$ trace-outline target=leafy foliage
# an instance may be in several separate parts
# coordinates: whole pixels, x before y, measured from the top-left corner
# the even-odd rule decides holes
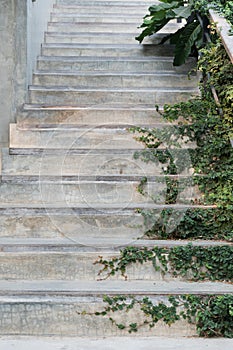
[[[145,37],[156,33],[166,25],[171,20],[184,18],[186,20],[186,24],[174,33],[167,35],[162,39],[161,44],[170,39],[171,44],[175,44],[174,60],[173,65],[178,66],[184,63],[190,54],[196,52],[196,50],[202,46],[203,30],[196,15],[196,11],[191,1],[176,1],[163,0],[157,5],[151,6],[149,9],[150,14],[145,16],[141,28],[145,28],[142,32],[136,39],[141,43]]]
[[[117,274],[118,272],[127,280],[127,268],[133,264],[151,262],[156,271],[160,271],[164,275],[168,273],[175,277],[180,276],[190,280],[206,280],[233,281],[233,246],[226,245],[224,246],[208,246],[210,247],[195,246],[188,244],[189,245],[169,248],[160,247],[146,248],[129,247],[122,249],[119,256],[107,260],[100,257],[95,263],[103,266],[98,275],[100,276],[105,273],[105,275],[102,279],[106,279]]]
[[[134,297],[119,296],[112,297],[106,296],[102,299],[106,304],[102,312],[96,312],[95,316],[104,316],[109,315],[109,319],[119,330],[126,330],[130,333],[136,333],[140,328],[147,327],[152,328],[160,321],[162,321],[169,326],[182,319],[186,320],[190,323],[196,325],[197,335],[204,337],[224,337],[233,338],[233,295],[209,295],[205,296],[189,295],[170,296],[167,303],[161,301],[156,303],[147,297],[141,299]],[[140,311],[144,316],[144,320],[127,324],[127,313],[136,306]],[[121,313],[124,312],[124,321],[119,323],[119,313]],[[118,313],[117,322],[113,315],[117,312]]]
[[[199,21],[199,15],[203,18],[203,22],[206,30],[209,22],[208,17],[208,9],[211,8],[224,15],[227,20],[233,25],[233,1],[211,0],[213,1],[201,0],[176,0],[178,1],[170,0],[160,0],[160,2],[156,5],[149,7],[149,14],[145,16],[141,27],[143,30],[141,34],[135,39],[141,43],[145,37],[153,35],[159,31],[172,20],[183,19],[184,25],[175,32],[167,35],[161,41],[162,44],[170,39],[170,43],[175,45],[174,56],[174,60],[173,64],[176,66],[182,65],[191,54],[197,56],[197,51],[205,45],[204,31]]]
[[[207,240],[222,239],[232,241],[233,239],[233,226],[232,222],[233,212],[232,210],[212,208],[213,209],[190,208],[184,212],[181,218],[180,210],[164,209],[162,211],[156,210],[145,210],[141,211],[147,228],[144,238],[155,239],[200,239]]]
[[[196,144],[196,148],[189,149],[188,153],[193,169],[193,181],[199,188],[202,195],[194,204],[217,206],[215,209],[208,209],[194,208],[189,210],[181,217],[180,212],[168,209],[160,211],[142,211],[147,229],[146,236],[150,238],[183,238],[222,239],[233,240],[233,150],[230,143],[229,136],[233,129],[232,109],[233,105],[233,67],[223,47],[219,44],[211,45],[203,50],[203,55],[199,62],[199,68],[204,74],[200,85],[201,91],[201,97],[172,105],[165,105],[163,117],[173,124],[160,130],[148,128],[133,128],[137,135],[137,139],[145,144],[146,149],[135,154],[135,158],[140,158],[147,162],[153,162],[162,164],[163,174],[168,175],[182,174],[187,164],[187,150],[182,149],[182,142],[192,142]],[[166,203],[176,203],[177,191],[177,183],[170,181],[167,187]],[[210,89],[214,85],[219,96],[220,105],[216,105]],[[177,220],[178,225],[171,225]],[[221,106],[222,114],[218,113]]]

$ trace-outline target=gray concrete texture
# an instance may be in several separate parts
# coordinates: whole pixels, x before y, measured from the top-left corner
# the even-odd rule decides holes
[[[40,349],[47,350],[119,350],[117,349],[128,350],[178,350],[182,349],[189,350],[232,350],[233,346],[233,340],[229,339],[206,339],[202,338],[198,339],[174,338],[152,337],[146,337],[136,338],[128,337],[122,338],[114,337],[105,339],[105,338],[96,339],[90,338],[86,339],[80,338],[47,338],[43,339],[39,338],[31,338],[25,337],[15,338],[8,338],[4,337],[0,339],[0,347],[4,350],[42,350]]]
[[[36,2],[17,0],[13,1],[5,0],[1,0],[0,5],[0,40],[1,44],[0,51],[0,75],[1,79],[0,92],[0,146],[7,145],[8,141],[8,125],[15,120],[17,115],[26,99],[27,88],[27,84],[30,79],[31,74],[31,70],[40,51],[41,38],[43,38],[43,33],[45,29],[45,25],[54,0],[45,0]]]

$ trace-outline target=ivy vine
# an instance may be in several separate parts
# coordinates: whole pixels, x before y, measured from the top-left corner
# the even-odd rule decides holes
[[[130,296],[128,297],[119,295],[114,297],[104,296],[103,300],[106,305],[102,311],[96,312],[93,315],[105,317],[108,316],[109,320],[120,330],[126,330],[130,333],[135,333],[141,328],[149,327],[149,329],[153,328],[159,321],[162,321],[169,326],[182,319],[187,320],[190,324],[194,324],[198,335],[204,337],[224,337],[233,338],[233,295],[219,295],[215,296],[211,295],[204,296],[192,295],[188,295],[168,296],[168,302],[161,301],[156,303],[149,298],[148,297],[138,298]],[[128,312],[136,307],[139,308],[144,317],[143,321],[139,322],[119,322],[119,317],[114,318],[114,314],[124,312],[124,320]]]
[[[233,240],[233,151],[229,136],[233,134],[233,120],[232,116],[233,100],[233,67],[221,43],[217,41],[215,45],[211,45],[202,50],[203,55],[198,64],[198,68],[203,72],[202,79],[200,84],[201,96],[190,100],[172,105],[165,105],[162,115],[168,121],[174,123],[162,129],[136,127],[130,130],[136,133],[136,138],[147,147],[143,150],[135,153],[135,159],[140,158],[146,162],[152,162],[162,165],[162,174],[166,176],[167,188],[165,195],[165,204],[176,204],[179,183],[171,175],[180,174],[185,171],[189,173],[189,177],[199,189],[202,195],[198,198],[193,198],[193,204],[213,206],[213,209],[195,208],[188,210],[172,229],[172,224],[180,214],[179,210],[169,209],[163,209],[158,216],[158,211],[142,211],[147,229],[145,235],[150,238],[185,238],[220,239]],[[219,97],[220,105],[216,105],[211,92],[211,86],[215,87]],[[183,149],[182,144],[195,143],[197,147]],[[146,179],[139,187],[142,194]],[[218,113],[221,106],[222,114]],[[188,164],[191,169],[186,169]],[[189,165],[188,158],[191,160]]]
[[[144,264],[142,263],[151,262],[156,271],[160,271],[164,275],[168,273],[175,277],[180,276],[190,280],[197,281],[204,280],[233,282],[233,246],[229,245],[221,246],[208,246],[210,247],[195,246],[190,244],[183,246],[178,246],[170,248],[160,247],[147,248],[127,247],[120,251],[120,255],[112,258],[108,260],[101,257],[93,264],[101,264],[103,267],[99,272],[100,279],[106,279],[119,273],[127,280],[127,267],[137,263]]]

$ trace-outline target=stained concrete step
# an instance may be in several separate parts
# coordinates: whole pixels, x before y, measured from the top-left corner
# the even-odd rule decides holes
[[[157,204],[143,206],[139,204],[131,205],[127,207],[102,207],[96,209],[88,208],[78,208],[65,206],[60,208],[57,206],[48,206],[43,205],[31,206],[23,204],[19,205],[13,203],[9,205],[0,205],[0,244],[10,244],[15,246],[17,241],[22,245],[33,244],[36,246],[44,244],[48,247],[52,244],[53,250],[55,245],[63,246],[64,250],[66,245],[81,245],[81,248],[89,247],[101,249],[126,246],[134,244],[142,239],[144,232],[150,228],[150,223],[146,227],[142,216],[138,211],[138,208],[151,210],[153,209],[155,218],[160,220],[162,209],[170,209],[175,216],[181,218],[189,208],[216,209],[211,206],[183,205],[179,204],[171,205],[155,205]],[[183,244],[181,240],[179,244]],[[149,240],[148,242],[154,243]]]
[[[75,5],[75,6],[80,4],[82,5],[86,5],[87,3],[86,1],[80,0],[59,0],[55,3],[59,6],[59,5],[64,6],[71,6]],[[88,2],[89,5],[93,3],[95,3],[99,4],[99,3],[107,5],[105,4],[107,3],[112,4],[119,3],[123,5],[126,3],[121,0],[92,0]],[[157,0],[154,1],[150,0],[144,0],[146,1],[138,0],[130,0],[129,3],[134,3],[135,5],[140,3],[153,4],[157,4],[160,2]]]
[[[103,127],[107,128],[118,127],[128,127],[137,125],[152,127],[161,127],[165,124],[161,114],[162,109],[158,112],[153,105],[139,105],[131,104],[119,106],[120,105],[107,105],[102,107],[85,105],[73,106],[55,106],[40,104],[41,105],[25,104],[23,112],[17,116],[17,124],[19,129],[26,129],[30,130],[54,128],[72,128]]]
[[[84,32],[76,32],[78,33],[72,32],[68,33],[68,32],[63,33],[61,32],[51,31],[53,32],[45,32],[45,43],[49,43],[56,44],[54,43],[62,44],[60,43],[70,44],[74,43],[77,44],[81,43],[88,44],[133,44],[137,43],[135,37],[135,31],[131,33],[125,32],[120,33],[104,32],[99,31],[98,33],[89,31],[88,33]],[[158,33],[146,38],[143,42],[145,44],[159,44],[164,37],[169,33],[177,29],[177,27],[172,29],[174,30],[169,29],[169,32],[164,32]]]
[[[53,86],[33,85],[29,87],[29,102],[35,104],[41,103],[54,105],[54,104],[62,106],[71,103],[72,105],[76,101],[81,104],[86,104],[90,103],[90,107],[97,104],[102,105],[112,103],[122,104],[129,103],[138,103],[147,104],[152,103],[162,105],[166,103],[171,104],[186,101],[187,99],[198,95],[199,91],[197,87],[165,88],[167,87],[149,88],[108,88],[107,86],[103,88],[83,88],[64,86]]]
[[[118,177],[114,181],[114,178],[105,180],[105,178],[95,180],[95,176],[87,180],[85,176],[78,181],[47,181],[47,179],[39,178],[39,182],[30,183],[30,181],[20,183],[14,182],[0,184],[0,203],[3,205],[16,205],[28,207],[38,206],[43,207],[56,206],[59,208],[65,207],[72,208],[91,208],[96,210],[103,208],[109,208],[109,210],[117,208],[143,207],[150,205],[162,205],[166,203],[166,199],[167,185],[165,179],[160,177],[154,177],[144,185],[144,194],[139,193],[138,188],[140,181],[120,181]],[[181,204],[191,204],[193,200],[198,200],[200,196],[199,192],[189,179],[187,184],[181,180],[179,182],[179,192],[175,203]]]
[[[156,182],[149,182],[145,187],[145,192],[149,194],[146,196],[140,194],[137,190],[140,181],[123,182],[115,181],[86,181],[76,182],[71,184],[60,181],[60,183],[43,182],[32,184],[1,183],[0,188],[0,203],[8,205],[13,204],[29,206],[38,205],[43,206],[56,205],[59,207],[81,207],[98,209],[100,207],[110,207],[124,208],[132,204],[135,206],[139,205],[143,206],[148,203],[165,204],[165,197],[166,185],[161,178]],[[179,202],[191,202],[191,196],[194,192],[194,188],[188,188],[187,199],[185,191],[180,193]]]
[[[118,2],[110,3],[106,5],[98,3],[93,4],[95,5],[90,6],[86,4],[79,5],[75,6],[68,6],[54,5],[53,13],[58,14],[63,14],[80,15],[101,15],[99,16],[108,15],[115,15],[120,13],[121,15],[125,16],[129,15],[130,16],[134,15],[138,17],[141,16],[141,20],[148,12],[148,8],[150,5],[144,3],[140,3],[136,4],[133,2],[127,2],[122,3]]]
[[[109,23],[86,23],[80,22],[82,23],[53,22],[49,22],[47,28],[48,32],[63,33],[80,33],[84,32],[84,33],[88,32],[93,33],[104,33],[102,32],[109,33],[135,33],[134,36],[135,36],[141,32],[141,29],[137,27],[141,24],[137,22],[135,23],[113,23],[115,22]]]
[[[37,62],[37,69],[45,71],[57,70],[62,71],[76,71],[89,72],[98,71],[106,72],[111,71],[120,72],[147,72],[151,73],[157,71],[168,72],[187,73],[195,67],[196,62],[194,58],[189,58],[185,64],[179,67],[174,67],[172,62],[174,61],[172,57],[153,57],[141,57],[137,58],[127,57],[84,57],[80,56],[72,57],[46,56],[39,56]]]
[[[100,152],[104,153],[109,152],[112,156],[116,150],[128,153],[128,149],[132,151],[144,149],[144,145],[135,139],[135,134],[130,133],[126,128],[92,128],[72,130],[67,131],[66,129],[50,130],[40,130],[36,131],[28,130],[20,130],[16,124],[10,124],[10,151],[12,155],[17,150],[28,151],[42,151],[45,155],[51,150],[59,149],[61,155],[70,152],[72,153],[72,150],[81,150],[76,153],[85,153],[99,154]],[[177,148],[169,147],[170,152],[173,152],[174,157],[183,156],[183,150],[185,154],[188,153],[188,149],[196,146],[192,143],[184,139]],[[169,125],[169,130],[173,127]],[[165,145],[160,147],[164,149]],[[180,151],[182,154],[176,153]]]
[[[36,252],[60,252],[58,253],[71,252],[82,253],[86,252],[94,254],[100,253],[100,251],[104,254],[111,252],[113,254],[119,253],[119,251],[129,246],[128,240],[114,237],[111,241],[102,239],[102,241],[97,237],[88,241],[88,238],[85,245],[78,242],[74,242],[62,236],[59,238],[55,238],[51,239],[47,238],[23,238],[15,237],[0,237],[0,242],[1,252],[8,253],[27,252],[31,253]],[[184,246],[190,244],[196,247],[213,247],[232,246],[233,242],[202,240],[180,240],[165,240],[139,239],[131,242],[130,247],[145,248],[150,249],[156,246],[160,248],[171,248]]]
[[[98,57],[116,57],[120,58],[125,57],[131,57],[131,59],[135,57],[141,57],[150,56],[155,58],[157,56],[163,56],[172,57],[174,47],[170,45],[163,45],[161,46],[148,44],[144,45],[136,44],[42,44],[42,56],[50,56],[71,57],[75,56],[90,57],[94,56],[97,61]]]
[[[48,280],[69,281],[92,281],[103,280],[107,278],[111,280],[125,280],[120,271],[113,276],[108,276],[108,270],[101,272],[103,265],[96,263],[101,258],[108,261],[112,259],[120,256],[120,250],[113,242],[114,249],[110,247],[103,248],[98,246],[94,247],[87,246],[81,248],[81,245],[65,246],[55,244],[52,246],[40,245],[39,239],[37,245],[24,244],[24,243],[8,246],[2,245],[0,240],[1,253],[0,258],[0,280],[39,280],[44,281]],[[170,272],[162,273],[161,270],[156,271],[151,261],[149,262],[131,264],[126,268],[125,275],[128,281],[133,281],[137,280],[146,281],[183,281],[188,280],[187,278],[179,276],[174,277]],[[139,239],[137,244],[130,245],[141,248],[145,248]],[[207,247],[212,246],[218,246],[217,241],[209,245],[206,244]],[[163,269],[158,260],[155,263]],[[173,246],[176,246],[175,241]],[[191,274],[188,278],[191,279]]]
[[[101,208],[98,210],[70,208],[66,206],[63,208],[46,208],[35,206],[30,208],[23,204],[17,207],[13,203],[9,206],[1,206],[0,211],[0,240],[10,240],[14,245],[16,240],[20,240],[21,243],[28,244],[31,240],[36,244],[41,244],[42,239],[47,246],[57,244],[64,246],[64,244],[80,244],[83,250],[85,245],[93,247],[97,246],[101,248],[108,247],[118,246],[122,245],[122,239],[124,244],[131,244],[136,240],[142,237],[145,230],[142,215],[136,213],[136,209],[128,210],[121,208],[116,209],[106,208]]]
[[[2,317],[2,322],[0,330],[0,334],[29,335],[89,336],[108,336],[117,335],[121,336],[128,335],[128,330],[122,331],[117,329],[107,317],[93,315],[96,311],[100,311],[104,309],[103,295],[134,295],[138,298],[148,296],[156,303],[162,301],[166,302],[169,295],[186,294],[199,295],[214,294],[212,295],[231,294],[233,291],[233,286],[228,284],[207,282],[203,283],[169,282],[135,281],[100,281],[96,282],[58,281],[20,281],[12,282],[0,281],[0,306]],[[195,327],[182,320],[169,327],[163,324],[159,323],[148,332],[147,328],[140,329],[137,335],[182,336],[195,336],[196,332]],[[125,313],[116,315],[118,321],[130,323],[136,320],[139,322],[144,320],[142,314],[135,308],[132,313],[127,313],[127,321]]]
[[[139,14],[121,13],[119,9],[119,13],[110,14],[106,14],[98,12],[97,14],[89,14],[89,12],[88,12],[84,14],[80,14],[79,12],[75,13],[57,13],[55,12],[51,13],[51,18],[50,22],[66,22],[70,23],[71,22],[100,23],[109,23],[113,22],[126,23],[138,23],[140,24],[142,20],[142,15],[144,14],[144,10],[143,12]]]
[[[97,6],[103,6],[107,7],[112,6],[128,7],[135,6],[150,6],[154,4],[158,3],[158,1],[154,1],[148,0],[144,1],[140,0],[131,0],[127,2],[127,3],[121,0],[92,0],[87,3],[87,2],[82,1],[78,0],[80,1],[66,2],[57,2],[54,6],[54,8],[66,8],[70,7],[74,8],[81,7],[89,7],[91,8]]]
[[[224,350],[232,350],[232,340],[225,338],[218,338],[210,339],[204,338],[166,337],[151,336],[141,337],[120,337],[94,338],[86,337],[88,338],[78,337],[73,338],[47,337],[21,337],[19,336],[15,337],[6,336],[1,337],[0,344],[4,350],[31,350],[32,348],[36,350],[42,349],[47,350],[65,350],[63,349],[72,350],[80,349],[85,350],[100,350],[104,349],[113,350],[117,350],[120,348],[123,350],[130,350],[135,349],[140,350],[144,350],[148,348],[153,349],[153,347],[159,350],[166,350],[170,349],[175,350],[180,350],[181,348],[193,350],[207,349],[216,350],[224,348]]]
[[[50,34],[64,36],[75,38],[78,34],[87,33],[91,36],[96,37],[96,43],[98,43],[98,34],[112,35],[113,38],[118,35],[119,39],[123,40],[125,36],[122,34],[127,34],[127,36],[132,38],[135,42],[135,36],[143,30],[139,27],[143,19],[136,19],[136,17],[134,22],[132,16],[130,21],[126,20],[129,18],[125,18],[119,17],[115,20],[116,16],[108,17],[110,16],[105,16],[102,18],[98,16],[96,20],[88,21],[88,17],[87,19],[76,18],[76,21],[67,21],[62,22],[62,16],[59,21],[54,21],[48,22],[47,31]],[[170,33],[176,32],[179,28],[183,27],[183,23],[170,22],[160,30],[157,35],[159,35],[158,42],[166,35]]]
[[[9,155],[9,149],[2,149],[2,169],[1,176],[2,182],[17,181],[36,181],[44,179],[48,179],[48,181],[58,180],[67,181],[77,181],[86,178],[95,180],[100,179],[124,181],[131,180],[140,180],[144,176],[148,176],[152,177],[162,175],[162,169],[166,164],[156,164],[152,162],[146,163],[139,159],[135,160],[133,150],[126,153],[120,151],[112,154],[105,152],[99,154],[90,152],[84,155],[80,154],[72,155],[68,153],[63,155],[59,154],[49,154],[44,156],[39,154],[29,155]]]
[[[22,297],[31,296],[45,297],[54,296],[60,296],[61,300],[62,296],[70,296],[99,297],[106,295],[114,295],[157,296],[182,295],[186,294],[199,295],[214,295],[231,294],[233,291],[233,285],[220,282],[201,282],[203,283],[194,282],[190,283],[186,282],[167,282],[163,281],[155,284],[153,281],[95,281],[87,281],[78,283],[75,281],[60,281],[53,280],[49,281],[45,281],[40,285],[40,281],[27,281],[23,280],[15,282],[13,281],[6,281],[0,280],[0,290],[1,300],[4,300],[3,293],[4,291],[4,295],[13,296],[17,293],[17,295]]]
[[[181,88],[191,87],[196,88],[199,80],[197,76],[192,76],[191,78],[184,74],[170,73],[143,73],[145,72],[137,73],[138,72],[131,73],[107,72],[109,73],[97,72],[57,72],[59,71],[46,72],[36,71],[33,75],[33,85],[48,86],[61,86],[85,88],[107,88],[154,88],[158,87],[175,88],[183,87]]]

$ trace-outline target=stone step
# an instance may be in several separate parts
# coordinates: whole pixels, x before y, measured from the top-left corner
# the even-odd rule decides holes
[[[79,57],[81,56],[73,57],[45,56],[39,56],[37,62],[37,69],[45,71],[57,70],[62,71],[73,71],[91,72],[95,71],[100,72],[106,72],[110,71],[121,72],[157,72],[155,71],[168,72],[187,73],[195,67],[195,61],[193,58],[189,58],[185,64],[179,67],[174,67],[172,63],[174,58],[170,57],[161,57],[157,56],[156,59],[153,57],[142,57],[136,58],[126,57],[119,58],[121,57],[102,57]]]
[[[100,127],[111,128],[115,126],[116,128],[128,127],[137,125],[152,127],[156,127],[164,125],[164,120],[160,113],[155,109],[153,105],[139,105],[131,104],[119,106],[120,105],[107,105],[102,107],[85,105],[73,106],[55,106],[40,104],[42,105],[25,104],[23,113],[17,116],[17,124],[19,129],[27,129],[32,130],[54,128],[83,128]]]
[[[75,208],[91,208],[97,210],[104,208],[109,208],[109,210],[117,208],[127,208],[140,206],[146,208],[147,204],[152,205],[164,205],[166,202],[167,185],[165,179],[160,177],[154,177],[147,182],[144,186],[144,190],[145,194],[143,195],[137,190],[140,183],[140,176],[137,181],[130,180],[120,181],[118,177],[114,181],[114,177],[106,180],[104,177],[95,181],[95,176],[90,178],[84,177],[77,181],[65,181],[59,180],[55,181],[39,178],[39,182],[30,183],[29,181],[19,183],[15,182],[0,184],[0,201],[2,205],[16,205],[28,207],[36,206],[47,207],[51,206]],[[194,185],[192,181],[188,177],[188,183],[179,179],[178,195],[176,199],[176,204],[191,204],[192,201],[200,199],[200,193]]]
[[[130,177],[128,176],[98,176],[98,175],[66,177],[59,176],[44,176],[39,174],[39,176],[33,176],[30,182],[30,176],[25,177],[18,176],[15,181],[13,175],[9,183],[2,182],[0,185],[0,203],[8,205],[14,203],[18,205],[26,204],[24,206],[41,205],[52,205],[56,204],[59,207],[71,207],[92,208],[96,209],[109,206],[109,208],[118,208],[127,207],[131,205],[135,206],[139,205],[144,206],[155,203],[161,205],[166,203],[167,182],[165,176],[157,176],[149,177],[146,184],[143,186],[145,194],[143,196],[138,190],[138,186],[145,177],[139,176]],[[179,184],[179,192],[177,198],[177,203],[191,203],[191,198],[199,198],[199,192],[193,184],[191,176],[178,178]],[[42,162],[42,166],[46,168],[46,162]]]
[[[97,104],[103,106],[104,104],[115,103],[119,104],[132,103],[137,103],[148,104],[152,103],[160,105],[177,103],[182,101],[186,101],[187,99],[198,95],[199,91],[197,87],[193,88],[186,87],[182,88],[168,88],[164,87],[158,88],[108,88],[107,86],[104,88],[80,88],[65,86],[53,86],[49,87],[45,86],[33,85],[35,86],[29,86],[29,102],[33,104],[37,104],[41,103],[54,105],[54,104],[62,106],[70,103],[73,104],[76,100],[81,104],[86,104],[90,103],[90,107]]]
[[[131,56],[131,59],[137,57],[146,57],[150,56],[155,58],[157,56],[163,56],[172,57],[173,53],[173,46],[167,45],[160,45],[162,46],[148,44],[144,45],[136,44],[76,44],[42,44],[42,56],[56,56],[65,57],[82,56],[82,58],[87,57],[92,57],[94,56],[96,60],[100,57],[115,57],[120,58],[127,57]]]
[[[142,21],[143,20],[137,20],[134,22],[123,21],[123,22],[118,21],[114,22],[114,17],[112,17],[112,22],[103,22],[102,20],[95,22],[90,21],[76,20],[76,22],[63,22],[59,21],[57,22],[53,21],[48,23],[47,30],[50,34],[64,36],[69,36],[69,34],[73,38],[79,34],[85,33],[90,36],[93,34],[96,34],[96,38],[99,34],[111,35],[114,43],[114,35],[124,40],[124,33],[129,37],[131,36],[135,43],[135,36],[139,34],[143,30],[139,27]],[[163,33],[163,36],[159,38],[161,40],[164,35],[177,31],[184,24],[172,23],[164,27],[160,32],[161,36]],[[98,43],[98,40],[95,41]]]
[[[152,281],[101,281],[95,282],[59,281],[0,281],[0,288],[1,292],[0,305],[2,320],[0,334],[47,336],[55,335],[62,336],[84,336],[86,337],[97,336],[101,337],[117,335],[121,336],[128,335],[128,330],[120,330],[106,317],[94,315],[95,311],[101,311],[107,305],[103,301],[104,295],[133,295],[139,298],[146,296],[150,297],[154,303],[162,301],[166,303],[169,296],[185,294],[192,295],[212,295],[231,294],[233,291],[233,286],[229,284],[205,282],[201,283],[173,282],[157,282],[156,284]],[[158,323],[150,330],[145,327],[140,329],[137,335],[178,336],[196,336],[195,326],[190,325],[187,321],[183,320],[177,322],[173,325],[167,326],[162,323]],[[135,308],[126,315],[116,312],[117,321],[131,323],[136,321],[143,322],[144,318],[139,310]]]
[[[54,5],[54,9],[72,8],[76,9],[80,7],[89,8],[98,7],[96,8],[103,7],[107,7],[105,8],[112,7],[123,7],[121,8],[130,7],[143,7],[147,6],[148,7],[158,3],[158,1],[153,1],[149,0],[143,1],[141,0],[137,1],[131,0],[127,2],[120,0],[92,0],[87,3],[88,2],[79,1],[71,3],[61,3],[61,2]]]
[[[49,22],[47,28],[48,32],[63,33],[83,33],[81,32],[88,33],[117,33],[115,34],[122,33],[134,33],[133,35],[135,36],[141,32],[141,29],[138,28],[140,24],[141,23],[135,22],[137,23],[113,23],[115,22],[109,23],[86,23],[80,22],[82,23],[53,22]]]
[[[63,155],[59,154],[45,154],[44,156],[39,154],[29,155],[9,155],[9,149],[2,149],[2,182],[18,181],[36,181],[44,179],[48,179],[48,181],[54,181],[59,180],[66,181],[78,181],[84,178],[96,180],[106,180],[111,179],[116,181],[139,180],[144,176],[151,177],[158,176],[163,174],[162,169],[166,164],[156,164],[152,162],[147,163],[139,159],[134,160],[134,151],[132,150],[127,153],[119,151],[114,153],[92,153],[72,155],[68,153]]]
[[[119,181],[94,181],[91,179],[90,181],[82,180],[84,181],[71,183],[42,181],[32,184],[0,183],[0,203],[8,205],[13,204],[29,206],[37,205],[44,206],[50,206],[55,204],[59,207],[80,207],[97,209],[103,207],[112,207],[123,208],[128,207],[131,203],[135,206],[139,205],[143,206],[148,203],[165,204],[165,198],[166,184],[161,178],[153,182],[149,182],[145,185],[145,189],[147,196],[141,195],[137,190],[140,181],[129,181],[125,182]],[[194,188],[189,187],[190,191],[188,191],[186,199],[186,191],[180,194],[179,202],[182,203],[186,202],[190,203]]]
[[[19,130],[16,124],[10,124],[10,151],[12,155],[17,150],[29,150],[42,151],[46,155],[51,150],[59,149],[60,154],[72,153],[72,150],[79,150],[77,154],[84,153],[95,153],[99,154],[101,152],[109,152],[112,156],[115,151],[116,150],[128,153],[128,150],[133,151],[144,149],[144,145],[135,139],[135,134],[130,133],[126,128],[92,128],[72,130],[67,131],[66,129],[50,130],[40,130],[36,131],[30,130]],[[177,148],[171,147],[167,147],[174,157],[181,157],[188,152],[188,149],[196,146],[192,143],[184,139]],[[164,146],[160,148],[164,150]]]
[[[171,88],[175,88],[183,87],[181,88],[191,87],[195,88],[198,84],[198,77],[193,75],[190,79],[186,74],[168,73],[138,73],[136,72],[132,73],[110,72],[106,73],[100,72],[60,72],[56,71],[48,72],[35,71],[33,75],[33,85],[47,86],[62,86],[84,88],[135,88],[155,88],[160,87]]]
[[[92,15],[99,16],[111,15],[130,16],[134,16],[141,17],[141,21],[144,16],[149,13],[148,9],[150,5],[144,3],[146,2],[136,4],[135,2],[114,2],[114,4],[109,2],[108,4],[95,3],[94,5],[90,6],[85,4],[74,6],[67,6],[55,5],[53,9],[53,14],[70,14],[74,16],[85,15]],[[140,20],[139,23],[140,26]]]
[[[73,32],[67,33],[57,32],[45,32],[45,43],[60,44],[64,43],[65,44],[125,44],[133,44],[137,43],[135,36],[135,32],[129,33],[121,32],[123,33],[114,33],[98,32],[79,32],[75,33]],[[163,31],[164,32],[158,33],[144,39],[143,44],[159,44],[161,41],[168,33]],[[169,33],[172,31],[169,29]]]
[[[102,4],[106,6],[108,6],[105,4],[109,4],[109,6],[119,3],[119,4],[124,6],[125,4],[125,2],[121,0],[93,0],[86,2],[88,1],[78,0],[59,0],[55,3],[59,6],[75,6],[80,5],[89,6],[95,4]],[[146,1],[138,0],[131,0],[129,1],[130,5],[132,3],[136,5],[141,3],[141,4],[145,3],[149,5],[149,4],[154,5],[154,4],[158,4],[160,2],[157,0],[154,1],[150,0],[144,0]]]
[[[184,349],[195,350],[205,349],[217,350],[221,349],[228,350],[232,350],[232,339],[222,338],[218,338],[210,339],[212,338],[180,337],[168,337],[148,336],[144,337],[140,336],[108,337],[103,338],[99,337],[89,338],[77,337],[73,338],[69,337],[35,337],[5,336],[1,337],[0,344],[4,350],[11,350],[15,349],[20,350],[31,350],[32,348],[36,350],[40,349],[47,350],[65,350],[63,349],[72,350],[80,349],[85,350],[101,350],[105,349],[112,350],[117,350],[120,348],[123,350],[131,350],[135,349],[140,350],[144,350],[148,348],[153,349],[153,348],[161,350],[169,349],[176,350]]]
[[[128,240],[120,238],[112,238],[112,240],[99,239],[99,237],[92,238],[91,240],[86,240],[85,244],[78,243],[70,240],[71,239],[60,236],[60,238],[44,238],[36,237],[38,238],[14,237],[0,237],[0,244],[1,252],[6,253],[26,253],[41,252],[46,253],[50,252],[55,253],[57,252],[62,253],[68,252],[83,253],[85,252],[93,254],[98,254],[102,253],[105,254],[111,252],[111,254],[119,254],[119,251],[129,246]],[[232,246],[233,242],[202,240],[179,240],[166,240],[139,239],[130,242],[130,247],[151,249],[155,247],[171,249],[177,247],[181,247],[190,244],[195,247],[201,247],[206,248],[213,247]]]
[[[160,220],[162,210],[169,210],[181,218],[189,208],[210,209],[215,210],[214,206],[183,205],[179,204],[171,205],[155,205],[157,204],[143,206],[139,204],[134,206],[114,208],[110,206],[97,209],[87,208],[71,208],[66,205],[60,208],[58,206],[31,206],[23,204],[19,205],[13,203],[9,205],[0,205],[0,244],[11,244],[15,245],[17,241],[22,245],[33,244],[37,246],[43,244],[47,247],[57,245],[65,247],[65,245],[80,245],[83,250],[84,246],[102,248],[100,249],[118,247],[135,244],[143,237],[145,231],[150,228],[149,224],[145,227],[143,216],[138,212],[138,208],[145,208],[149,210],[153,209],[155,213],[155,217]],[[149,239],[148,244],[154,244]],[[165,244],[169,244],[168,240]],[[183,244],[181,240],[179,244]]]
[[[144,15],[144,10],[139,14],[121,13],[119,8],[119,13],[110,14],[100,13],[100,11],[99,10],[97,14],[89,14],[89,10],[88,12],[84,14],[80,14],[79,12],[75,13],[57,13],[55,12],[51,13],[51,18],[50,22],[66,22],[70,23],[75,22],[96,23],[109,23],[113,22],[126,23],[136,23],[140,24],[142,20],[142,15]]]
[[[40,245],[38,240],[37,245],[23,245],[9,246],[1,245],[0,266],[0,280],[22,280],[26,281],[35,280],[45,281],[47,280],[70,281],[95,281],[107,279],[112,280],[126,280],[119,270],[114,276],[108,276],[108,271],[100,272],[104,266],[96,262],[100,260],[100,256],[104,260],[109,261],[114,258],[120,257],[120,249],[115,246],[114,249],[110,247],[103,248],[98,246],[94,247],[87,246],[82,249],[80,245],[67,246],[57,245],[52,246]],[[162,273],[161,270],[156,270],[153,265],[152,261],[142,263],[138,262],[127,266],[125,273],[128,281],[133,281],[137,280],[146,281],[153,281],[157,282],[162,281],[188,281],[191,277],[191,273],[189,279],[179,276],[174,277],[170,272]],[[139,242],[135,247],[146,248]],[[158,260],[157,265],[163,269]],[[217,242],[215,244],[210,246],[217,246]]]

